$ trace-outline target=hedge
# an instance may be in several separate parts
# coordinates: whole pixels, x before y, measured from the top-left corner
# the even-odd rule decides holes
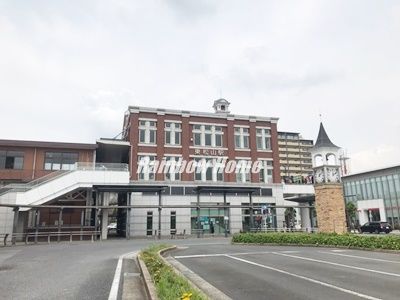
[[[279,244],[308,245],[312,245],[317,246],[321,245],[328,246],[338,246],[352,248],[377,249],[400,250],[400,236],[368,236],[349,234],[339,234],[331,233],[333,234],[321,233],[241,233],[233,235],[232,242],[236,243],[263,244]]]
[[[191,286],[187,279],[181,276],[177,275],[171,267],[163,262],[163,260],[158,256],[158,251],[169,247],[166,245],[155,245],[143,250],[140,254],[141,259],[145,262],[147,268],[154,282],[159,299],[172,299],[174,300],[179,299],[206,300],[206,297]]]

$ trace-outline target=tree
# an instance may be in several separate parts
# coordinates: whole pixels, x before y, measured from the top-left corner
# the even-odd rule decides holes
[[[350,229],[354,229],[353,226],[356,216],[357,207],[356,206],[354,203],[355,202],[347,202],[346,205],[346,212],[348,224],[348,227],[350,227]]]
[[[294,226],[295,222],[296,214],[296,210],[292,207],[288,207],[290,208],[286,208],[285,213],[285,218],[286,226],[289,228]]]

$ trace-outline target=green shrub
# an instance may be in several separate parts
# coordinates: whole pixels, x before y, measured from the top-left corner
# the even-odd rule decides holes
[[[168,247],[167,245],[155,245],[143,250],[140,255],[147,267],[155,285],[159,299],[172,300],[181,299],[182,295],[186,293],[192,293],[191,300],[204,300],[208,298],[200,293],[191,286],[187,279],[176,274],[172,268],[163,262],[163,260],[159,256],[157,252]]]
[[[385,249],[392,250],[400,250],[400,237],[396,236],[368,236],[349,234],[337,234],[333,233],[331,234],[323,233],[242,233],[233,235],[232,242],[237,243],[245,243],[266,244],[270,243],[275,244],[313,245],[338,246],[342,246],[352,248]]]

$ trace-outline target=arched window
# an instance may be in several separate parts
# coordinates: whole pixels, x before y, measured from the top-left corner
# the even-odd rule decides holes
[[[338,164],[336,162],[336,156],[333,154],[331,153],[326,155],[327,164],[330,165],[334,165]]]
[[[319,154],[315,156],[314,157],[315,166],[317,166],[315,167],[322,166],[324,163],[323,157]]]

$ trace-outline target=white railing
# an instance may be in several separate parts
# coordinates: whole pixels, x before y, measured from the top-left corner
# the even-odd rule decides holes
[[[116,163],[104,163],[82,162],[78,162],[73,165],[70,170],[58,170],[50,173],[44,176],[24,184],[11,184],[3,186],[0,191],[0,196],[7,193],[14,192],[25,192],[42,185],[67,174],[76,171],[107,171],[128,172],[129,168],[128,164]]]

